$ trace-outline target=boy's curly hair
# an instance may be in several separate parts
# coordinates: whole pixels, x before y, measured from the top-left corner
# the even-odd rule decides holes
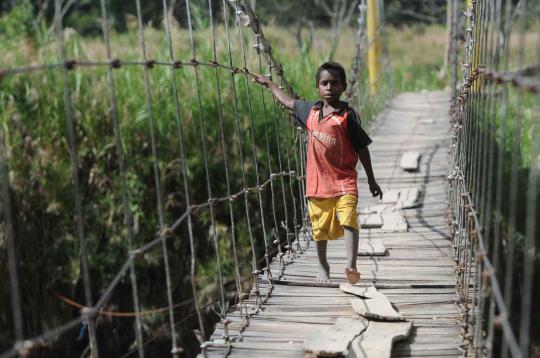
[[[318,69],[316,75],[316,86],[318,86],[318,82],[319,82],[322,71],[327,70],[334,70],[338,72],[344,91],[347,87],[347,84],[346,75],[345,71],[341,64],[340,64],[336,62],[324,62]]]

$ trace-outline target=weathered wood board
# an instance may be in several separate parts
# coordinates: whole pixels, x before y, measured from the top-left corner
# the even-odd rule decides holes
[[[400,192],[400,196],[398,201],[396,204],[396,208],[401,209],[414,208],[420,205],[419,199],[420,195],[420,191],[419,188],[408,188],[410,189],[401,190]]]
[[[370,321],[367,330],[360,336],[354,339],[350,346],[347,358],[370,358],[374,357],[381,358],[389,358],[391,355],[393,345],[395,341],[406,339],[410,334],[412,326],[412,322],[386,322]]]
[[[370,214],[366,215],[360,215],[360,226],[363,228],[378,228],[382,226],[383,224],[382,220],[381,215],[377,214]]]
[[[370,214],[377,213],[381,213],[394,207],[394,204],[381,204],[379,205],[375,205],[368,207],[361,207],[358,211],[360,215]]]
[[[387,250],[382,240],[378,239],[371,239],[367,240],[360,240],[358,250],[358,256],[383,256],[387,254]]]
[[[365,299],[355,298],[351,299],[351,304],[355,312],[364,317],[370,319],[389,321],[401,321],[405,318],[395,310],[386,296],[382,295],[378,295],[371,298]]]
[[[408,232],[408,226],[407,221],[405,217],[402,213],[398,211],[392,212],[385,212],[381,214],[381,216],[383,223],[381,230],[383,232]]]
[[[356,284],[354,285],[346,283],[347,284],[341,284],[339,287],[340,290],[346,293],[352,294],[365,299],[373,298],[383,294],[377,290],[373,285],[362,285]]]
[[[368,327],[368,321],[362,318],[338,318],[334,325],[328,327],[324,327],[309,336],[303,346],[304,353],[310,353],[313,357],[322,356],[331,357],[348,355],[348,348],[352,340],[361,334]]]
[[[392,190],[385,192],[382,199],[383,204],[396,203],[398,202],[400,194],[400,190]]]
[[[416,151],[411,151],[409,152],[405,152],[402,157],[400,164],[400,166],[403,170],[410,171],[416,171],[419,169],[420,153]]]

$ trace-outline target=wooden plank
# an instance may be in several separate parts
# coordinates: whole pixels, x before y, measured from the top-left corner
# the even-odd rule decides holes
[[[379,295],[369,299],[365,299],[355,298],[351,299],[351,304],[355,312],[364,317],[369,319],[373,319],[389,321],[400,321],[405,320],[403,316],[397,312],[395,310],[390,303],[386,296],[382,295]]]
[[[385,204],[393,203],[397,203],[399,199],[400,194],[400,190],[391,190],[384,193],[382,201]]]
[[[396,203],[396,207],[400,209],[414,208],[420,205],[419,199],[420,195],[420,191],[418,187],[412,188],[401,190],[398,202]]]
[[[410,335],[412,324],[412,322],[384,322],[370,321],[368,328],[360,337],[355,338],[351,344],[350,353],[347,358],[369,358],[373,357],[382,358],[389,358],[391,355],[392,347],[395,341],[406,339]]]
[[[398,211],[392,212],[385,212],[381,214],[381,216],[383,223],[381,230],[383,232],[408,232],[408,226],[407,221],[405,217],[402,213]]]
[[[378,291],[373,285],[358,284],[352,285],[347,283],[345,284],[341,284],[339,287],[340,290],[346,293],[352,294],[365,299],[373,298],[379,295],[384,295]]]
[[[333,326],[322,329],[314,334],[309,336],[303,346],[304,353],[310,353],[316,356],[347,356],[348,352],[348,347],[351,341],[362,333],[368,327],[368,321],[362,318],[339,318]]]
[[[441,278],[446,278],[455,274],[451,269],[444,267],[443,268],[437,267],[425,269],[416,269],[412,262],[410,267],[402,267],[401,269],[395,265],[384,270],[380,268],[373,262],[360,261],[360,265],[362,273],[374,275],[378,275],[379,278],[385,278],[394,277],[399,280],[397,276],[400,272],[404,275],[414,275],[414,277],[410,276],[402,278],[405,281],[415,279],[420,277],[425,278],[430,275],[438,276]],[[307,278],[315,278],[317,267],[315,263],[311,266],[302,267],[298,266],[289,269],[281,279],[283,280],[283,277],[294,276],[304,276]],[[338,263],[330,259],[331,270],[330,275],[333,276],[345,278],[343,273],[346,267],[345,258],[344,258]],[[400,262],[407,264],[403,260]]]
[[[385,246],[382,241],[383,240],[377,239],[371,240],[362,240],[359,242],[358,253],[359,256],[384,256],[387,254],[387,250]]]
[[[378,228],[382,226],[383,224],[381,217],[379,214],[368,214],[370,215],[360,216],[360,226],[363,228]]]
[[[380,213],[393,207],[393,205],[391,204],[378,204],[380,205],[375,205],[367,207],[361,207],[358,211],[359,215],[369,214]],[[383,198],[387,195],[385,192]]]
[[[241,341],[237,342],[231,342],[231,346],[234,348],[253,349],[261,350],[286,351],[299,351],[302,346],[302,342],[275,343],[271,342],[248,342]]]
[[[455,294],[456,292],[454,287],[450,288],[434,288],[430,289],[420,288],[383,288],[385,289],[377,288],[382,292],[390,297],[393,296],[423,295],[440,294]],[[274,286],[272,297],[279,297],[279,295],[286,295],[290,294],[294,295],[303,293],[310,295],[321,293],[340,294],[342,293],[334,288],[320,287],[298,286],[278,286]],[[265,288],[268,284],[261,283],[259,288]],[[348,295],[341,294],[346,297]]]

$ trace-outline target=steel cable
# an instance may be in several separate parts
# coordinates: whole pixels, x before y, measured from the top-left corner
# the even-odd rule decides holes
[[[126,181],[125,158],[124,149],[122,143],[119,121],[115,80],[113,71],[111,67],[108,68],[108,84],[110,92],[111,109],[114,131],[115,143],[118,159],[118,166],[120,174],[122,201],[122,207],[124,218],[124,224],[127,230],[128,248],[127,254],[133,249],[133,238],[132,217],[129,211],[129,201]],[[144,358],[144,353],[142,346],[142,323],[138,314],[140,310],[139,298],[136,273],[133,261],[130,261],[130,277],[134,310],[137,315],[135,317],[135,332],[137,344],[137,349],[139,358]],[[109,37],[109,28],[108,17],[105,0],[100,0],[100,4],[102,17],[102,31],[108,60],[112,61],[111,47]]]
[[[71,175],[75,204],[75,216],[77,235],[79,240],[80,262],[82,271],[85,300],[87,307],[92,307],[92,301],[91,284],[89,270],[87,242],[84,231],[84,224],[82,210],[82,201],[80,191],[78,164],[78,157],[75,146],[75,136],[73,106],[71,98],[71,93],[69,83],[69,76],[67,68],[62,69],[63,78],[64,106],[66,120],[71,170]],[[55,0],[55,12],[56,34],[58,42],[59,52],[62,62],[66,61],[66,49],[64,43],[63,23],[61,15],[61,5],[60,0]],[[95,324],[93,317],[89,317],[88,321],[90,353],[93,358],[98,358],[98,348],[96,339]]]

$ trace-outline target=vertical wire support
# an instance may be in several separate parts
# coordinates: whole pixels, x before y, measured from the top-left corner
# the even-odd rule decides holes
[[[250,246],[252,255],[251,264],[252,262],[252,275],[255,298],[255,304],[257,311],[261,303],[260,298],[260,293],[258,277],[255,273],[257,272],[257,259],[255,249],[255,245],[249,207],[248,196],[246,191],[243,196],[244,198],[244,205],[246,216],[246,220],[250,242]],[[242,178],[243,189],[246,190],[247,184],[244,162],[245,162],[243,154],[243,142],[240,127],[240,118],[238,104],[238,96],[235,81],[235,76],[234,72],[231,72],[231,83],[234,101],[233,100],[234,108],[235,128],[239,151],[239,156]],[[227,40],[227,48],[230,68],[235,68],[233,64],[229,26],[228,7],[225,0],[222,0],[225,28]],[[246,298],[241,294],[241,308]],[[246,313],[245,318],[249,319],[246,308]],[[238,11],[238,10],[235,4],[235,10]]]
[[[452,28],[451,43],[452,65],[453,66],[452,73],[452,85],[451,89],[452,99],[453,105],[455,106],[456,93],[457,89],[458,59],[457,39],[458,21],[458,0],[451,0],[452,12],[452,20],[451,24]]]
[[[521,305],[521,311],[520,334],[519,339],[521,350],[526,357],[530,349],[530,327],[531,321],[532,291],[536,250],[535,244],[537,203],[540,165],[540,141],[534,140],[532,143],[530,171],[528,179],[527,202],[527,210],[524,255],[523,260],[524,264],[523,273],[524,280],[523,285],[523,293]],[[537,94],[536,109],[533,113],[531,138],[538,138],[540,122],[540,105],[540,98]],[[537,42],[536,59],[540,58],[540,41]],[[540,13],[540,5],[537,5],[537,20]],[[536,78],[540,81],[540,75],[537,73]]]
[[[534,236],[529,237],[528,234],[531,218],[529,209],[535,213],[537,196],[535,192],[536,187],[529,187],[528,190],[530,194],[527,198],[527,202],[533,201],[534,202],[526,205],[527,211],[525,234],[525,247],[523,252],[524,266],[524,274],[529,270],[531,277],[533,272],[532,263],[533,259],[528,251],[534,251]],[[526,24],[527,0],[520,0],[517,6],[520,6],[518,10],[519,22],[518,49],[518,67],[522,68],[525,61],[525,42]],[[523,91],[517,90],[517,115],[514,117],[517,119],[516,138],[521,138],[521,125],[524,114],[523,105]],[[524,323],[523,319],[530,309],[530,298],[528,298],[529,303],[521,307],[521,317],[520,328],[523,327],[528,333],[528,318]],[[516,196],[518,192],[517,186],[519,185],[518,176],[519,170],[521,166],[521,157],[519,153],[521,149],[521,139],[515,146],[518,152],[518,163],[512,163],[517,166],[516,171]],[[525,343],[528,339],[520,331],[520,343],[523,354],[527,355],[529,348]],[[528,297],[530,297],[531,289],[531,279],[524,275],[523,279],[524,290],[528,290]],[[537,165],[532,164],[530,169],[533,174],[537,169]],[[538,147],[538,141],[534,140],[533,148]],[[517,204],[516,207],[516,212],[511,219],[517,218]],[[524,294],[521,301],[526,302],[527,298]],[[512,174],[514,174],[514,167],[512,167]],[[508,304],[511,308],[511,300]],[[530,184],[531,179],[527,180]],[[535,232],[533,227],[532,233]],[[532,216],[533,221],[535,216]],[[509,234],[509,239],[512,239]],[[533,126],[535,125],[533,120]],[[516,204],[518,199],[516,198]]]
[[[255,143],[252,99],[249,83],[248,74],[244,72],[248,109],[248,115],[251,138],[251,145],[256,177],[256,184],[258,188],[257,193],[259,204],[261,223],[261,228],[263,235],[263,242],[265,250],[265,259],[267,271],[267,277],[270,284],[272,287],[271,278],[271,274],[269,269],[270,265],[268,250],[268,245],[266,231],[265,218],[261,192],[260,187],[260,179],[259,166],[257,158],[257,152]],[[244,37],[240,21],[236,22],[243,59],[244,68],[247,68],[247,59],[244,41]],[[238,15],[238,5],[235,1],[235,9]]]
[[[2,127],[0,130],[0,178],[2,187],[3,211],[5,223],[6,244],[7,248],[7,255],[10,285],[10,297],[15,335],[15,339],[19,342],[23,341],[24,337],[23,318],[20,299],[20,289],[17,268],[16,250],[15,241],[15,234],[13,222],[12,209],[10,193],[10,187],[7,162],[7,156],[5,150],[4,132]]]
[[[290,189],[292,198],[293,210],[294,215],[293,216],[294,231],[294,235],[297,245],[297,254],[301,254],[303,251],[299,241],[301,226],[298,222],[298,216],[302,217],[302,201],[297,205],[297,198],[294,194],[293,185],[294,187],[293,181],[295,177],[289,175]],[[289,125],[290,129],[292,133],[298,133],[298,129],[291,125]],[[299,192],[299,198],[301,198],[304,192]],[[287,132],[285,132],[286,139],[286,143],[288,143]],[[294,141],[292,145],[294,149]]]
[[[484,223],[484,216],[485,210],[483,203],[485,192],[483,182],[483,175],[486,163],[485,157],[486,127],[485,104],[485,83],[482,77],[478,77],[475,83],[476,90],[474,94],[476,99],[475,109],[477,126],[476,147],[476,158],[475,162],[480,162],[475,169],[474,178],[474,191],[476,194],[476,198],[475,202],[478,207],[474,209],[480,216],[480,223]],[[474,261],[474,277],[472,306],[473,312],[471,324],[473,328],[471,334],[473,338],[473,348],[475,352],[481,352],[483,344],[481,332],[482,320],[484,281],[482,274],[483,268],[483,262],[482,258],[485,253],[480,249],[479,236],[485,228],[476,226],[474,230],[479,233],[472,236],[471,239],[473,242],[471,256]],[[481,1],[478,5],[477,45],[476,48],[477,52],[478,66],[485,64],[486,44],[486,2]]]
[[[276,214],[275,194],[274,185],[274,179],[272,167],[272,163],[270,155],[270,143],[268,135],[269,130],[268,115],[267,110],[264,90],[263,86],[260,86],[261,99],[263,108],[263,116],[265,137],[266,151],[266,156],[270,181],[271,204],[272,210],[272,216],[274,223],[274,231],[279,244],[279,235],[278,237],[279,229]],[[260,35],[256,34],[255,37],[256,39],[255,48],[257,55],[259,73],[263,74],[263,69],[261,51],[261,47],[263,46],[260,41]],[[266,267],[269,278],[270,286],[273,287],[272,276],[269,265]],[[270,246],[267,243],[266,246]]]
[[[469,326],[469,280],[468,259],[469,241],[466,239],[469,234],[469,211],[463,212],[461,205],[458,208],[458,216],[457,221],[458,233],[456,246],[457,252],[456,256],[458,268],[458,289],[461,299],[462,328],[465,341],[470,343]],[[465,13],[467,20],[468,40],[466,44],[466,63],[462,65],[463,81],[460,88],[461,96],[467,92],[466,79],[470,71],[472,34],[472,21],[474,2],[469,4]],[[467,144],[469,130],[472,126],[468,103],[458,103],[459,107],[458,114],[462,114],[461,123],[462,127],[458,127],[458,147],[453,150],[463,150],[466,154],[468,145],[462,148],[459,138],[465,139],[464,144]],[[463,195],[465,190],[461,189],[465,183],[466,178],[463,177],[463,171],[467,165],[463,161],[464,157],[459,151],[458,165],[455,167],[452,181],[457,181],[457,189],[458,199],[460,203],[464,201]]]
[[[214,67],[214,71],[217,93],[218,109],[220,128],[221,147],[224,154],[224,166],[226,181],[227,194],[230,198],[231,193],[229,173],[228,154],[225,137],[225,127],[224,122],[223,109],[219,71],[217,67]],[[242,294],[242,286],[238,261],[236,237],[235,224],[235,220],[233,210],[232,202],[230,199],[228,202],[230,220],[231,222],[231,232],[233,253],[236,281],[236,289],[238,297]],[[215,32],[214,19],[212,7],[212,0],[208,0],[208,4],[210,19],[210,23],[212,35],[212,45],[213,61],[217,63],[217,54]]]
[[[190,280],[199,330],[204,338],[206,336],[205,331],[203,318],[198,295],[196,279],[196,267],[197,261],[195,243],[193,232],[193,228],[192,215],[189,209],[191,206],[191,200],[187,173],[188,173],[185,144],[185,139],[182,125],[182,121],[178,89],[174,68],[172,65],[170,69],[171,84],[175,109],[175,121],[179,143],[179,157],[181,163],[183,186],[186,204],[186,208],[188,208],[187,222],[190,250],[191,257],[190,260]],[[163,0],[162,4],[165,22],[166,37],[168,48],[169,60],[173,63],[175,62],[169,14],[167,4],[167,0]],[[176,350],[179,351],[180,347],[176,346]]]
[[[295,236],[298,241],[298,230],[297,217],[298,213],[296,201],[296,198],[294,194],[293,183],[293,178],[289,175],[289,184],[290,192],[292,200],[293,208],[293,219]],[[286,149],[287,164],[289,172],[291,172],[290,149],[290,145],[286,121],[282,121],[284,129],[283,130],[285,138],[285,143],[287,150]],[[289,257],[294,259],[295,254],[292,248],[292,244],[289,236],[288,238],[288,245],[289,245],[288,249]],[[294,126],[290,126],[293,131],[295,130]],[[301,192],[300,195],[304,195]],[[291,149],[294,150],[294,148]]]
[[[152,97],[149,70],[149,65],[144,66],[144,81],[146,96],[146,103],[150,127],[151,145],[153,164],[154,180],[156,195],[156,203],[159,223],[163,257],[165,269],[167,298],[168,304],[169,323],[171,331],[172,352],[177,351],[177,336],[174,318],[172,291],[172,286],[169,261],[168,256],[167,239],[163,215],[163,209],[161,199],[160,177],[157,154],[155,135],[155,126],[152,105],[153,100]],[[148,62],[141,9],[140,0],[135,0],[140,41],[141,48],[144,62]]]
[[[468,344],[467,350],[471,350],[473,343],[471,340],[471,316],[474,311],[474,305],[471,313],[470,292],[470,285],[472,257],[472,252],[470,236],[471,224],[471,212],[470,208],[465,210],[462,225],[465,225],[463,255],[461,265],[464,270],[462,283],[464,312],[464,335]],[[464,85],[469,94],[469,100],[465,105],[465,139],[464,156],[465,162],[461,165],[465,178],[461,181],[465,188],[471,188],[472,184],[474,169],[474,160],[476,140],[475,134],[477,127],[475,120],[474,105],[475,94],[471,94],[473,87],[464,82]],[[466,51],[466,59],[467,67],[464,68],[467,77],[471,74],[475,64],[477,33],[477,1],[471,0],[467,9],[468,25],[467,29],[468,35]],[[464,76],[464,81],[468,80]],[[461,191],[465,193],[465,189]],[[466,202],[469,205],[473,204]]]
[[[504,300],[510,317],[512,313],[514,264],[515,254],[515,247],[514,238],[517,231],[516,225],[517,217],[519,169],[521,162],[520,148],[521,144],[521,131],[523,111],[523,101],[522,92],[518,90],[517,102],[516,107],[518,112],[513,117],[514,123],[513,127],[511,176],[510,181],[509,211],[507,237],[507,250],[505,263],[504,284]],[[518,6],[520,25],[519,38],[518,65],[520,69],[524,61],[525,20],[526,0],[521,0],[516,6]],[[503,339],[502,350],[502,358],[508,357],[508,342]]]
[[[352,77],[346,93],[346,100],[349,101],[356,99],[356,105],[359,112],[364,118],[365,110],[364,98],[361,91],[362,81],[362,75],[364,63],[363,54],[364,54],[365,34],[365,17],[366,7],[365,0],[361,0],[358,6],[359,14],[357,21],[358,23],[358,29],[356,33],[356,38],[355,55],[352,66]]]
[[[294,195],[293,186],[292,182],[295,177],[292,173],[290,162],[290,156],[288,152],[288,141],[286,137],[287,158],[288,168],[288,177],[291,195],[293,206],[293,224],[294,236],[296,240],[297,250],[300,254],[303,250],[299,242],[299,229],[300,225],[298,223],[297,216],[298,214],[296,204],[296,200]],[[283,191],[285,208],[286,210],[286,219],[285,223],[286,229],[286,239],[288,246],[288,253],[292,252],[292,242],[290,238],[291,236],[289,229],[288,208],[286,203],[285,194],[285,190]],[[285,119],[282,111],[282,118],[283,128],[282,132],[287,136],[287,129],[288,123]],[[274,119],[276,127],[276,138],[278,138],[277,127],[277,122],[275,117]],[[280,79],[279,87],[284,88],[282,79]],[[281,156],[280,151],[278,151],[280,166],[281,168]],[[296,175],[296,179],[299,172],[297,167],[295,171]],[[282,186],[283,190],[284,190],[284,181],[282,176]],[[291,125],[291,129],[295,127]],[[274,99],[274,106],[276,105]],[[278,149],[280,144],[278,143]]]
[[[289,150],[289,140],[285,127],[284,129],[286,149],[287,151],[287,162],[290,169],[291,164],[290,155],[291,149],[294,154],[294,166],[296,174],[294,177],[289,177],[290,190],[292,198],[294,218],[295,228],[295,234],[298,240],[300,238],[299,233],[301,232],[306,245],[303,249],[307,249],[309,245],[309,241],[306,232],[308,226],[307,211],[307,204],[305,198],[305,189],[302,178],[306,176],[302,166],[305,164],[305,158],[302,159],[302,155],[301,152],[303,143],[302,139],[305,132],[304,128],[291,126],[291,130],[298,139],[300,146],[300,161],[298,158],[299,154],[296,150],[295,145],[295,140],[291,138],[292,140],[291,148]],[[293,178],[296,181],[298,190],[298,197],[294,196],[293,182]],[[296,216],[300,216],[301,225],[297,225]],[[297,197],[299,202],[298,207],[296,204]]]
[[[207,188],[208,200],[212,200],[212,191],[210,181],[210,175],[208,161],[208,155],[206,145],[206,132],[204,123],[202,103],[200,84],[199,71],[198,66],[193,66],[194,70],[196,86],[199,115],[199,131],[203,154]],[[220,295],[221,305],[220,310],[221,318],[224,317],[227,309],[226,305],[224,284],[223,279],[219,246],[216,228],[214,205],[212,202],[209,208],[211,219],[211,230],[214,247],[216,254],[216,262],[217,266],[218,282],[220,290]],[[189,34],[192,56],[192,60],[196,63],[196,51],[193,33],[189,0],[185,0]]]
[[[281,183],[283,194],[283,205],[285,209],[285,231],[287,246],[287,256],[291,257],[292,244],[290,232],[289,217],[289,205],[287,202],[287,195],[285,187],[285,178],[281,177]],[[284,136],[286,136],[287,126],[287,121],[285,118],[284,113],[282,110],[281,113],[280,120],[275,122],[276,136],[280,133]],[[285,142],[285,156],[287,160],[287,166],[286,170],[290,173],[291,172],[291,168],[289,156],[289,148],[287,142]],[[283,168],[283,162],[284,161],[280,160],[280,168]],[[292,215],[296,215],[294,208]],[[289,175],[289,184],[292,179]],[[281,138],[279,144],[277,145],[281,145]]]
[[[124,224],[127,230],[128,248],[129,255],[133,248],[133,237],[132,218],[129,209],[129,201],[126,182],[125,155],[122,143],[118,112],[116,86],[112,67],[108,67],[108,75],[107,79],[110,92],[111,110],[115,140],[115,144],[118,158],[118,166],[120,174],[121,185],[122,205],[124,220]],[[137,344],[137,349],[139,358],[144,358],[142,334],[142,324],[140,316],[140,308],[136,273],[133,260],[130,260],[130,278],[132,290],[132,296],[135,314],[135,332]],[[105,0],[100,0],[100,4],[102,16],[102,31],[104,40],[106,47],[107,61],[112,62],[111,49],[109,35],[109,29],[108,16],[105,3]]]
[[[503,205],[502,201],[503,197],[504,169],[505,162],[504,157],[505,141],[507,130],[508,108],[507,104],[508,92],[508,86],[504,85],[501,92],[500,101],[499,122],[498,120],[499,132],[498,140],[499,146],[497,156],[496,190],[495,195],[495,211],[493,255],[493,265],[496,274],[499,267],[502,233]],[[499,62],[498,55],[502,53],[504,61],[503,65],[506,70],[508,69],[508,43],[505,39],[505,31],[503,30],[510,18],[511,14],[511,2],[506,2],[504,19],[506,20],[502,23],[500,15],[498,19],[498,26],[499,36],[496,57]],[[490,306],[488,318],[488,326],[487,341],[486,345],[488,358],[492,357],[493,351],[493,343],[496,334],[495,327],[496,311],[497,305],[493,296],[490,300]],[[502,9],[502,0],[497,0],[497,7],[496,11],[500,14]],[[498,51],[501,46],[502,50]]]
[[[278,118],[278,113],[279,109],[275,98],[272,95],[273,111],[273,119],[275,142],[278,160],[278,164],[279,172],[283,175],[280,175],[281,193],[283,201],[285,230],[286,239],[289,238],[289,226],[288,219],[289,213],[286,196],[285,187],[285,181],[284,176],[283,163],[281,151],[282,142],[280,141],[279,130],[279,125],[278,121],[283,119]],[[280,263],[282,265],[282,269],[284,268],[282,247],[282,243],[280,239],[279,232],[279,227],[278,227],[275,234],[276,234],[277,245],[279,253]],[[268,62],[270,80],[274,79],[273,78],[273,66]],[[290,177],[290,170],[289,172],[289,179]]]
[[[299,130],[299,152],[295,151],[294,159],[297,168],[299,167],[298,185],[299,191],[299,197],[303,207],[302,218],[303,216],[303,225],[306,230],[311,227],[311,222],[308,216],[308,209],[307,197],[305,196],[306,190],[306,184],[305,180],[306,176],[307,152],[307,147],[308,139],[306,131],[302,130]]]
[[[487,103],[487,108],[485,114],[488,118],[487,139],[486,149],[488,165],[485,177],[487,188],[487,192],[485,200],[485,213],[484,217],[485,223],[485,237],[487,238],[486,247],[486,253],[489,257],[492,247],[491,236],[492,230],[491,224],[492,218],[492,207],[494,182],[493,178],[495,169],[494,162],[494,148],[497,124],[495,107],[496,103],[495,97],[498,93],[497,88],[490,83],[486,83]],[[490,68],[495,68],[496,64],[495,52],[497,46],[495,42],[496,34],[496,2],[500,0],[494,2],[489,4],[490,13],[489,14],[489,25],[488,29],[489,35],[489,48],[488,52],[489,56],[487,63]]]
[[[71,177],[75,199],[75,211],[77,234],[79,240],[80,260],[83,276],[83,282],[85,298],[85,304],[87,308],[92,307],[91,283],[90,279],[86,238],[84,232],[84,225],[82,211],[82,204],[80,194],[79,176],[77,164],[77,156],[75,144],[74,120],[69,82],[68,70],[67,66],[63,66],[62,69],[64,88],[63,92],[64,106],[68,135],[68,140],[71,168]],[[66,63],[66,50],[63,37],[63,25],[60,0],[55,0],[55,5],[54,16],[56,24],[56,33],[58,42],[60,57],[62,63]],[[87,319],[89,334],[89,340],[90,350],[92,358],[98,358],[98,349],[96,335],[95,320],[92,316]]]
[[[485,109],[482,114],[486,119],[484,150],[484,155],[483,162],[485,162],[482,182],[482,186],[485,187],[484,192],[482,217],[481,221],[484,225],[485,231],[484,230],[485,237],[489,240],[485,243],[486,249],[479,254],[489,256],[491,246],[489,241],[491,236],[491,228],[493,185],[494,159],[494,148],[496,124],[493,108],[495,101],[493,100],[495,88],[492,84],[488,82],[485,87],[485,92],[487,104]],[[481,279],[485,280],[484,288],[479,292],[480,296],[479,313],[481,321],[477,324],[475,335],[480,342],[477,349],[476,354],[481,355],[486,355],[486,337],[484,333],[486,326],[485,319],[489,310],[489,305],[486,299],[491,298],[492,294],[490,289],[491,285],[491,277],[486,274],[484,265],[482,264]],[[487,57],[483,62],[491,68],[494,68],[494,40],[495,8],[496,4],[488,2],[487,4],[489,11],[486,32]]]
[[[488,214],[486,216],[486,229],[485,236],[490,242],[485,254],[492,258],[495,252],[495,239],[492,240],[492,226],[494,191],[496,178],[495,175],[495,146],[497,133],[498,115],[495,96],[498,96],[499,90],[494,88],[494,86],[489,86],[490,94],[488,106],[488,114],[491,125],[489,137],[490,138],[488,151],[489,155],[488,159],[489,164],[487,177],[489,178],[487,190],[488,194],[487,197],[486,210]],[[500,26],[500,22],[501,0],[495,0],[495,3],[491,4],[491,31],[490,40],[491,52],[490,67],[498,71],[498,62],[499,44],[497,36]],[[487,355],[490,348],[490,338],[493,327],[493,322],[490,318],[493,316],[492,311],[494,308],[494,302],[493,293],[489,292],[489,301],[486,307],[486,322],[485,326],[486,334],[484,338],[484,354]],[[491,285],[492,277],[489,277],[487,282]]]
[[[473,85],[473,92],[472,103],[474,116],[475,130],[475,139],[473,161],[475,165],[471,177],[473,197],[475,198],[474,204],[470,203],[474,215],[482,215],[483,210],[482,203],[482,179],[481,175],[485,161],[483,159],[483,148],[485,125],[485,118],[483,115],[483,108],[485,103],[484,86],[484,82],[482,77],[478,77]],[[483,261],[479,241],[483,228],[478,226],[473,222],[471,226],[473,231],[469,237],[471,244],[471,250],[470,254],[471,260],[470,275],[473,276],[472,298],[471,309],[472,311],[470,324],[471,328],[470,333],[472,340],[472,347],[474,351],[481,349],[481,338],[477,334],[477,326],[481,326],[481,315],[480,311],[481,307],[480,301],[483,289],[483,282],[481,274]],[[476,63],[472,66],[476,71],[483,62],[485,45],[484,37],[485,31],[485,11],[486,7],[484,1],[478,1],[476,8],[476,30],[474,51]]]

